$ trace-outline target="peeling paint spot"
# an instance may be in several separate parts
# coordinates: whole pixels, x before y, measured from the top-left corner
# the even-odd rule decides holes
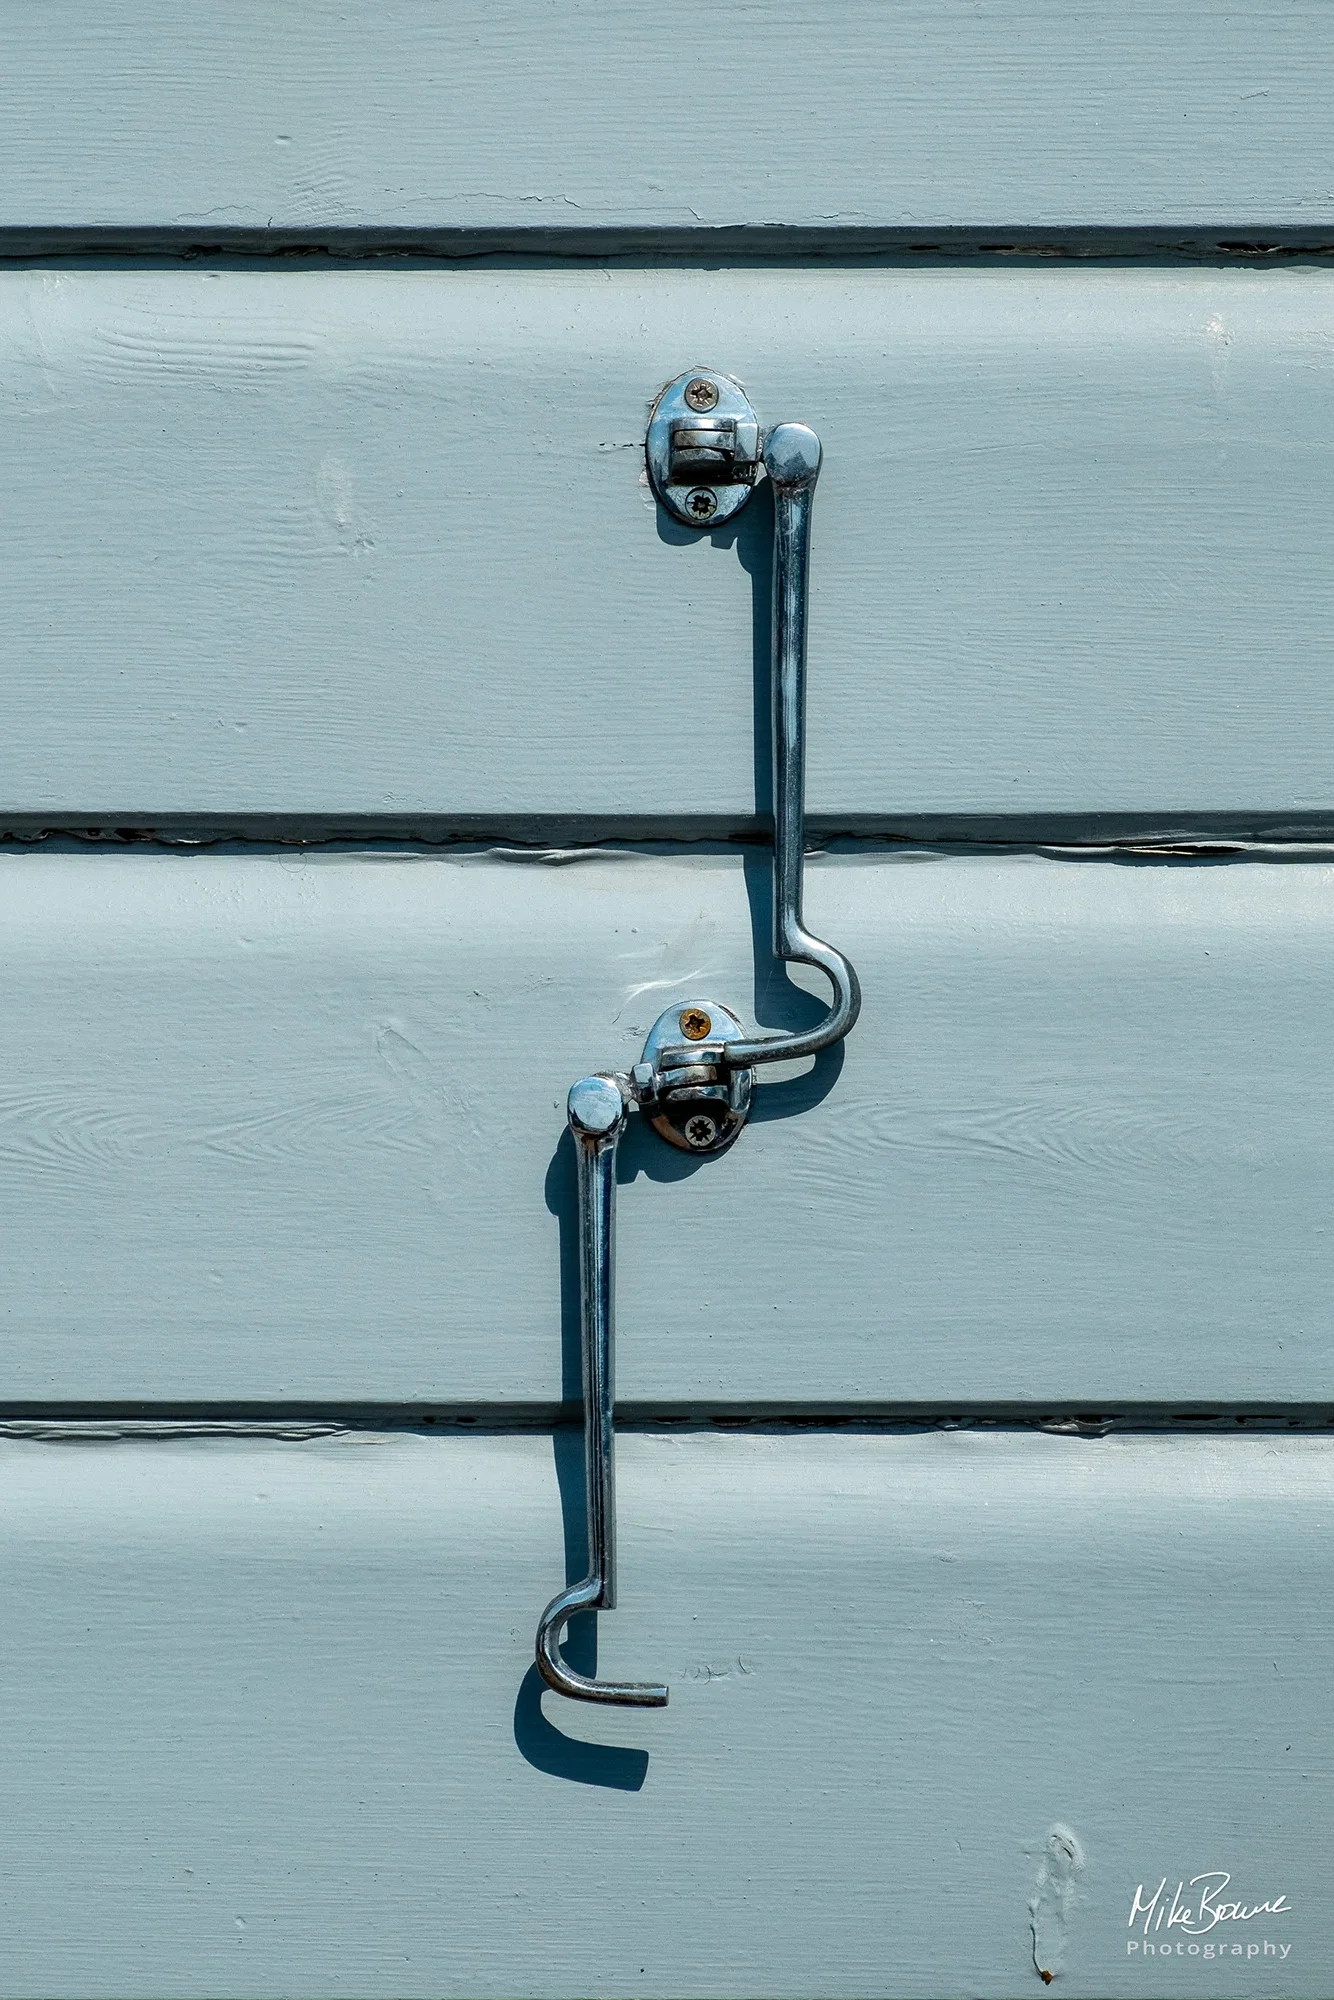
[[[1084,1851],[1076,1833],[1066,1825],[1056,1822],[1048,1832],[1029,1907],[1033,1963],[1040,1978],[1049,1985],[1062,1971],[1070,1924],[1077,1898],[1077,1882],[1085,1867]]]

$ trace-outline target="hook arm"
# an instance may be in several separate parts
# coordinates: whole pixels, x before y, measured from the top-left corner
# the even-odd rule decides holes
[[[574,1699],[624,1706],[662,1707],[669,1699],[664,1685],[605,1681],[580,1674],[566,1664],[559,1649],[566,1620],[578,1610],[609,1610],[615,1607],[614,1405],[614,1276],[615,1174],[617,1148],[627,1121],[627,1100],[618,1079],[594,1075],[575,1084],[569,1095],[568,1119],[577,1154],[580,1263],[581,1324],[589,1574],[554,1597],[541,1617],[536,1639],[536,1664],[549,1687]]]
[[[774,495],[774,537],[772,643],[772,722],[774,815],[773,946],[779,960],[811,964],[827,974],[835,996],[825,1018],[808,1031],[730,1042],[722,1057],[727,1068],[748,1068],[757,1063],[811,1056],[841,1040],[855,1023],[862,1003],[858,978],[846,956],[808,931],[803,921],[805,696],[810,535],[813,495],[823,456],[817,434],[802,424],[782,424],[769,432],[764,444],[764,461]]]

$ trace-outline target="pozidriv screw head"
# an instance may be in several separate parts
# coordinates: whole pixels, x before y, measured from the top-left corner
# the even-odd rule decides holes
[[[680,1027],[683,1034],[688,1040],[697,1041],[705,1039],[712,1030],[712,1020],[707,1011],[698,1007],[690,1007],[683,1010],[680,1016]]]
[[[699,376],[691,379],[683,391],[684,400],[691,409],[697,412],[705,412],[715,408],[719,400],[719,393],[716,385],[705,377]]]
[[[687,497],[686,505],[693,519],[700,523],[707,522],[716,513],[718,504],[716,495],[707,488],[699,488],[691,491]]]
[[[713,1119],[703,1114],[695,1114],[686,1120],[683,1128],[686,1139],[693,1148],[703,1150],[712,1145],[717,1137],[717,1127]]]

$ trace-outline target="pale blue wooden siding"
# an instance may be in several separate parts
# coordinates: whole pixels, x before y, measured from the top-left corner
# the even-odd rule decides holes
[[[561,0],[0,0],[0,2000],[1005,2000],[1052,1990],[1059,2000],[1328,2000],[1333,1974],[1334,1417],[1334,509],[1334,12],[1299,0],[791,0]],[[543,1691],[532,1653],[541,1608],[585,1567],[576,1212],[565,1093],[579,1075],[631,1065],[665,1006],[707,996],[766,1030],[804,1026],[818,1003],[769,959],[769,495],[715,535],[668,529],[647,489],[642,436],[656,389],[696,363],[743,379],[763,423],[807,422],[824,440],[811,573],[807,915],[856,961],[866,1002],[853,1036],[806,1072],[765,1077],[748,1131],[721,1160],[670,1153],[635,1118],[619,1156],[619,1609],[567,1635],[577,1669],[668,1684],[662,1712],[588,1708]]]
[[[530,1664],[531,1618],[564,1573],[562,1518],[549,1438],[0,1444],[6,1807],[0,1823],[8,1992],[65,1996],[157,1994],[682,1996],[1011,1996],[1041,1990],[1034,1958],[1069,1996],[1325,1994],[1331,1952],[1328,1694],[1334,1463],[1324,1437],[1073,1439],[958,1433],[896,1436],[626,1438],[620,1455],[622,1604],[599,1628],[600,1666],[669,1681],[669,1709],[647,1716],[540,1706]],[[1288,1912],[1217,1929],[1258,1954],[1161,1962],[1126,1953],[1137,1886],[1225,1871],[1248,1903],[1284,1896]],[[1064,1843],[1081,1858],[1066,1898],[1043,1889]]]
[[[701,989],[772,1029],[804,1019],[815,1007],[757,965],[743,856],[680,851],[520,860],[490,854],[41,853],[0,856],[0,922],[8,961],[0,992],[0,1178],[6,1221],[4,1400],[552,1405],[579,1392],[573,1337],[573,1173],[563,1121],[568,1084],[593,1067],[632,1065],[660,1008]],[[843,852],[812,864],[810,916],[856,958],[867,1000],[845,1054],[787,1082],[764,1081],[753,1126],[726,1160],[678,1164],[636,1120],[623,1154],[618,1385],[628,1404],[858,1409],[995,1405],[1100,1409],[1334,1402],[1328,1205],[1334,1126],[1328,1051],[1334,1040],[1334,866],[1325,858],[1220,863]],[[767,863],[754,856],[748,882],[766,922]]]
[[[130,0],[109,9],[93,0],[8,0],[0,20],[0,224],[13,228],[172,229],[209,243],[229,229],[286,230],[306,239],[331,230],[619,230],[769,225],[815,231],[1140,226],[1228,235],[1327,228],[1334,215],[1334,157],[1323,89],[1334,53],[1328,9],[1296,0],[1243,0],[1223,14],[1207,0],[984,0],[886,4],[881,0],[773,0],[722,16],[703,0],[679,0],[667,17],[632,0],[581,0],[555,8],[536,0],[356,0],[351,6],[326,0],[217,0],[206,8]]]
[[[1334,272],[1306,269],[529,268],[298,268],[270,266],[0,271],[0,388],[9,472],[0,495],[6,617],[0,639],[0,811],[59,825],[309,815],[524,830],[534,816],[685,831],[751,824],[766,802],[753,738],[757,648],[767,675],[768,524],[762,495],[735,529],[693,540],[659,532],[641,461],[647,403],[695,355],[744,377],[764,419],[814,423],[827,451],[815,514],[809,733],[810,811],[840,828],[1131,817],[1157,828],[1290,829],[1334,805],[1334,571],[1327,557],[1334,478]],[[674,712],[708,718],[668,757],[650,721],[669,692]]]

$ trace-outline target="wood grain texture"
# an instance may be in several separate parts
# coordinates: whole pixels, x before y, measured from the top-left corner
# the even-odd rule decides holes
[[[790,1439],[699,1436],[621,1442],[621,1608],[598,1623],[600,1669],[665,1677],[671,1705],[658,1715],[598,1713],[539,1695],[529,1649],[538,1611],[563,1574],[563,1518],[548,1438],[0,1447],[0,1676],[7,1721],[0,1869],[8,1918],[0,1992],[20,1996],[557,1996],[1020,1995],[1038,1991],[1037,1958],[1071,1996],[1328,1993],[1329,1704],[1334,1458],[1325,1439],[1063,1438],[972,1434]],[[1225,1870],[1249,1903],[1285,1896],[1288,1913],[1216,1928],[1238,1957],[1129,1956],[1127,1920],[1137,1885]],[[1083,1857],[1065,1911],[1044,1886],[1069,1835]],[[1265,1938],[1290,1948],[1281,1965],[1244,1952]]]
[[[1327,227],[1334,218],[1334,158],[1321,81],[1334,59],[1329,11],[1301,0],[1242,0],[1221,19],[1209,0],[980,0],[928,0],[910,7],[877,0],[764,0],[731,16],[724,37],[704,0],[681,0],[668,23],[629,0],[580,0],[556,10],[537,0],[264,4],[264,0],[223,0],[203,10],[132,0],[109,11],[92,0],[7,0],[0,21],[0,225],[343,230],[798,223],[830,232],[850,223],[900,227],[1140,224]]]
[[[816,1006],[753,956],[751,924],[767,936],[768,864],[727,853],[588,855],[563,865],[469,855],[8,854],[1,860],[0,1195],[6,1216],[0,1286],[6,1336],[0,1403],[111,1400],[549,1401],[578,1392],[573,1180],[563,1103],[580,1074],[634,1063],[653,1018],[676,998],[712,997],[772,1029],[811,1018]],[[692,1162],[631,1121],[619,1208],[619,1393],[628,1402],[1037,1405],[1334,1401],[1329,1196],[1334,1120],[1328,1053],[1334,1034],[1334,867],[1326,860],[1194,865],[870,854],[822,857],[809,868],[809,919],[849,951],[861,972],[866,1006],[841,1062],[762,1088],[756,1119],[726,1160]]]
[[[767,684],[768,499],[712,539],[662,527],[642,480],[645,406],[661,382],[700,355],[745,377],[765,418],[802,417],[824,436],[812,579],[809,806],[827,819],[1093,814],[1298,816],[1334,811],[1334,569],[1328,561],[1334,458],[1334,272],[1084,271],[214,269],[0,271],[0,379],[9,472],[1,493],[0,816],[36,813],[61,824],[185,814],[433,815],[497,825],[532,813],[744,820],[768,803],[767,751],[755,748],[755,683]],[[702,722],[664,755],[659,726],[666,701]]]

